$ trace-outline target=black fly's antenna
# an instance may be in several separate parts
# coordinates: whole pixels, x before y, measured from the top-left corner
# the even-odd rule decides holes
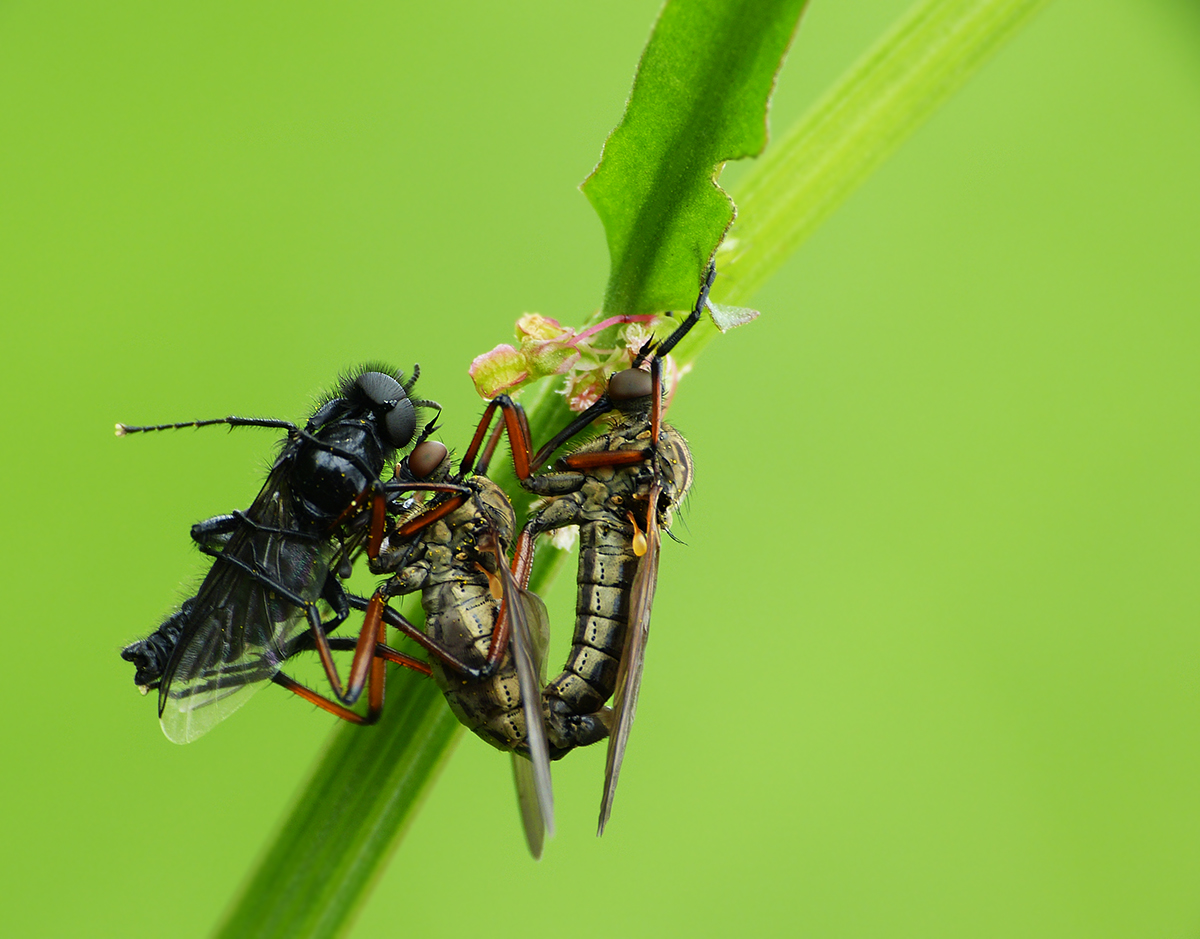
[[[219,425],[226,425],[230,427],[247,426],[282,429],[292,432],[298,431],[297,426],[289,421],[277,419],[255,418],[246,418],[235,416],[229,416],[222,418],[155,425],[136,426],[119,423],[115,424],[115,435],[119,437],[134,433],[191,428]]]

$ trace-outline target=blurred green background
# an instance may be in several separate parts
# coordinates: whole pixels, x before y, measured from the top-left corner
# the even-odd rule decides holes
[[[355,936],[521,934],[898,936],[1179,937],[1200,933],[1200,257],[1200,8],[1186,0],[1057,0],[874,176],[754,300],[764,317],[710,347],[671,411],[692,443],[699,473],[676,544],[667,543],[639,716],[609,833],[593,837],[605,755],[599,746],[556,765],[559,834],[537,865],[525,856],[504,756],[464,738],[358,921]],[[114,440],[112,425],[247,413],[300,419],[341,368],[371,358],[423,369],[420,390],[446,405],[445,439],[461,447],[480,410],[464,371],[473,356],[504,340],[524,310],[579,323],[599,302],[608,264],[601,228],[577,189],[618,117],[659,0],[474,2],[443,7],[414,3],[7,3],[0,11],[0,302],[4,315],[6,672],[0,809],[2,918],[9,935],[203,936],[212,928],[329,734],[332,719],[272,687],[195,745],[169,745],[117,653],[195,586],[204,567],[186,535],[192,521],[249,504],[275,445],[270,433],[206,431]],[[772,122],[786,128],[907,6],[907,0],[814,1],[780,80]],[[570,621],[571,585],[562,580],[548,599],[561,641]]]

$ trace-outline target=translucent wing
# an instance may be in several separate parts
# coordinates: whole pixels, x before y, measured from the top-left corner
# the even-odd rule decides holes
[[[250,572],[255,571],[300,599],[312,603],[320,599],[335,547],[330,541],[289,533],[295,522],[282,472],[277,468],[246,515],[254,524],[244,523],[229,539],[191,603],[186,622],[159,686],[159,714],[165,735],[174,742],[188,744],[233,712],[277,672],[286,657],[289,643],[310,626],[302,608]]]
[[[598,835],[602,834],[610,815],[624,754],[635,715],[643,669],[650,617],[657,580],[661,537],[657,522],[657,507],[661,488],[657,483],[650,488],[645,553],[642,557],[630,591],[630,616],[616,682],[613,704],[615,728],[610,737],[607,753],[605,783],[598,825]]]
[[[548,747],[541,697],[545,676],[545,663],[549,637],[548,617],[544,604],[536,595],[520,588],[501,558],[498,567],[503,578],[505,602],[511,633],[510,646],[517,672],[525,721],[529,758],[512,753],[513,770],[520,811],[528,845],[533,856],[540,859],[545,835],[554,833],[553,799]]]
[[[528,847],[534,859],[538,860],[542,856],[546,829],[541,810],[534,767],[530,759],[514,752],[510,756],[521,819]]]

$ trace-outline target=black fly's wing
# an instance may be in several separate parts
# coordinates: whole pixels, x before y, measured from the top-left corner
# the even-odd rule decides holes
[[[199,589],[159,687],[159,715],[165,735],[175,743],[190,743],[239,708],[251,695],[274,676],[285,659],[289,643],[310,626],[302,608],[284,598],[240,565],[256,570],[304,600],[314,602],[320,598],[335,547],[327,540],[284,534],[296,525],[286,478],[288,465],[277,465],[246,515],[261,529],[245,522],[232,534]]]
[[[598,824],[598,835],[602,834],[610,815],[624,755],[635,714],[642,675],[651,612],[657,581],[661,537],[657,521],[657,509],[660,487],[656,482],[650,489],[646,538],[647,546],[631,586],[629,623],[617,675],[613,704],[615,727],[609,739],[606,762],[605,782]]]
[[[548,747],[541,697],[549,637],[548,616],[543,602],[534,594],[520,588],[500,555],[498,566],[503,580],[505,605],[511,631],[510,646],[517,672],[525,721],[529,759],[515,753],[511,755],[520,812],[528,846],[535,859],[540,858],[545,835],[554,833],[553,799]]]

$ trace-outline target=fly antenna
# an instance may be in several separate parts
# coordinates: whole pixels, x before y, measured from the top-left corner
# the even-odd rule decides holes
[[[119,437],[134,433],[223,425],[231,427],[247,426],[284,429],[294,432],[298,430],[297,426],[285,420],[260,418],[246,418],[234,416],[222,418],[155,425],[146,425],[138,426],[119,423],[115,424],[115,435]]]

